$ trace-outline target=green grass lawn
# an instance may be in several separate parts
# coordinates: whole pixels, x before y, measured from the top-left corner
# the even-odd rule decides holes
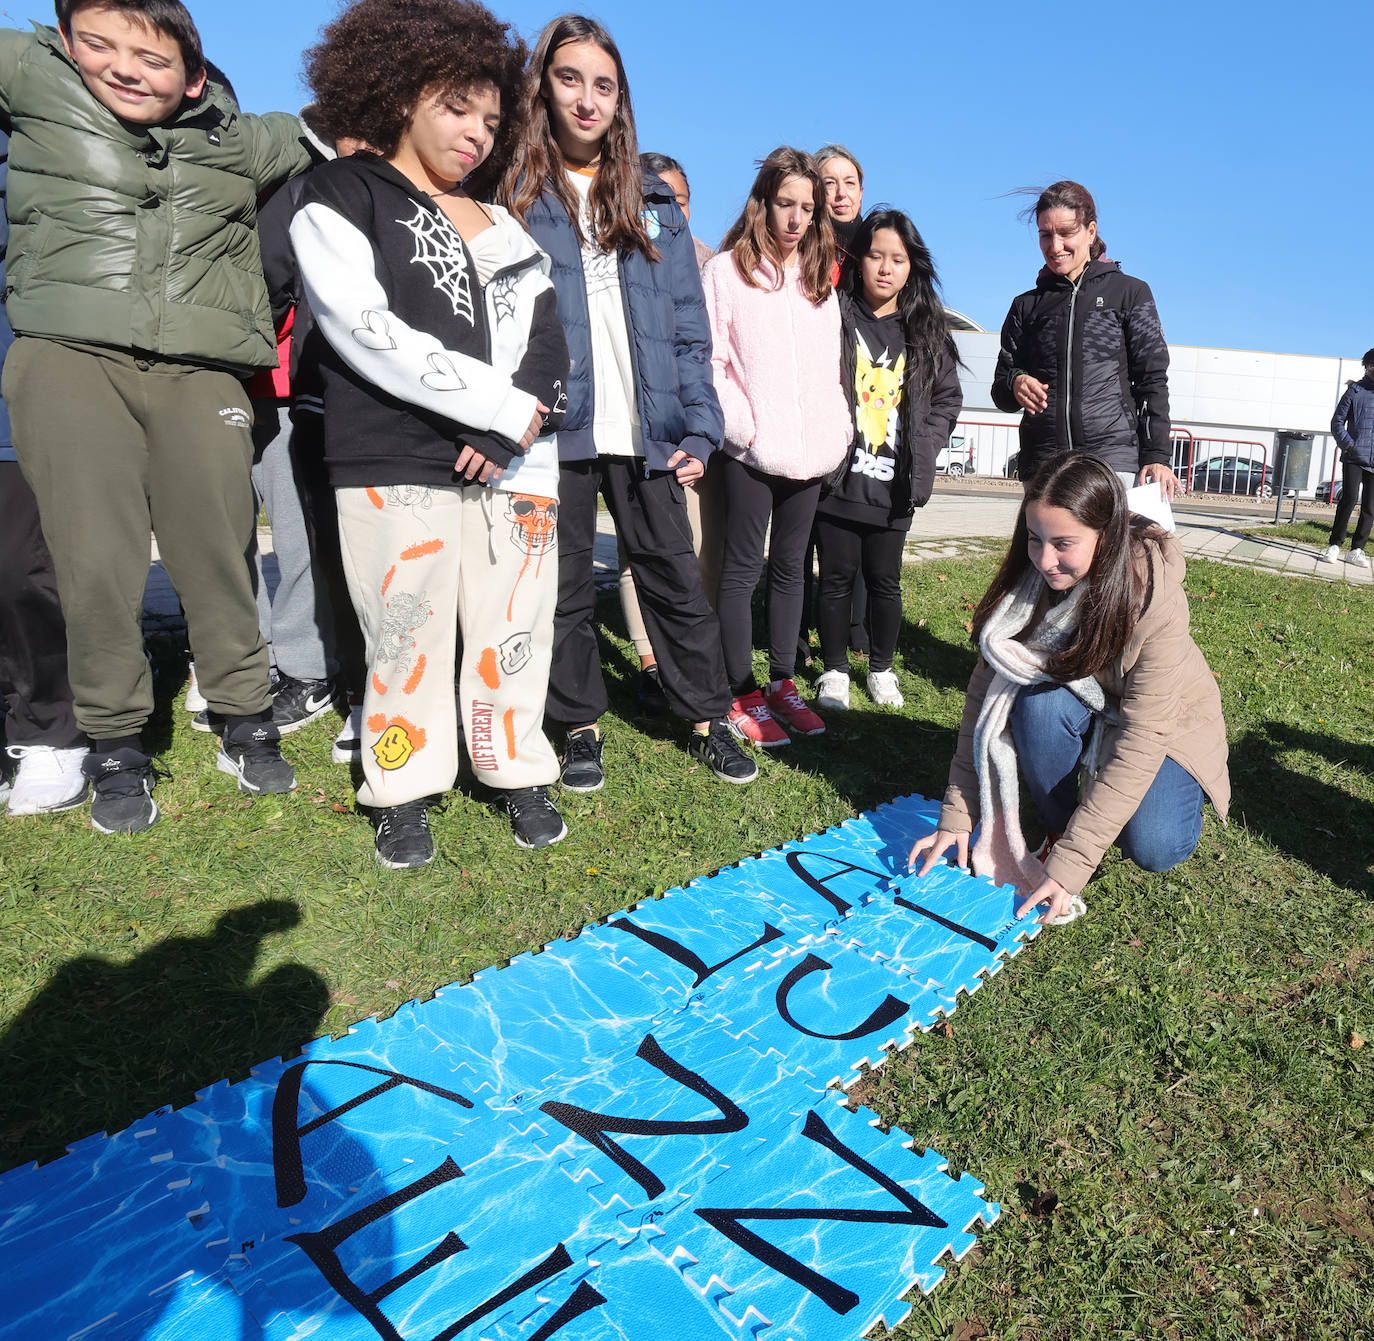
[[[1242,525],[1235,528],[1239,532],[1266,539],[1270,538],[1291,540],[1323,550],[1328,546],[1331,527],[1330,521],[1302,520],[1297,522],[1260,525]]]
[[[898,1332],[902,1338],[1374,1338],[1374,593],[1195,562],[1188,570],[1194,632],[1219,677],[1231,738],[1235,802],[1229,828],[1209,813],[1198,854],[1171,874],[1146,875],[1112,854],[1088,892],[1089,917],[1043,936],[937,1029],[860,1083],[860,1100],[985,1183],[1006,1214]],[[0,822],[0,1166],[61,1154],[63,1143],[131,1120],[268,1057],[561,936],[634,902],[908,791],[941,792],[972,658],[965,625],[994,565],[988,557],[912,566],[899,665],[907,709],[878,712],[855,681],[854,709],[818,738],[760,758],[762,778],[749,788],[724,787],[685,757],[679,732],[634,721],[632,668],[611,602],[606,650],[612,693],[605,791],[561,798],[571,836],[544,854],[515,850],[506,821],[459,793],[434,823],[440,858],[420,874],[380,871],[346,771],[328,762],[333,727],[320,722],[286,741],[302,785],[295,795],[248,801],[214,767],[213,738],[192,732],[179,703],[185,649],[167,632],[154,642],[163,687],[155,733],[169,776],[157,790],[164,820],[136,839],[108,839],[87,828],[84,813]]]

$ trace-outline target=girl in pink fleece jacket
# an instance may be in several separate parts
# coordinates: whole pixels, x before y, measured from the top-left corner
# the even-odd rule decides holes
[[[825,723],[802,701],[793,679],[802,606],[803,563],[822,482],[843,460],[854,429],[839,374],[842,321],[831,281],[834,241],[818,166],[809,154],[783,146],[764,159],[744,209],[702,274],[712,332],[714,384],[725,415],[725,445],[710,468],[721,473],[726,507],[726,535],[717,602],[727,673],[735,696],[728,722],[738,736],[768,748],[790,743],[784,726],[805,735],[821,734]],[[771,522],[768,563],[769,684],[761,690],[752,670],[752,595],[763,568],[765,539]]]

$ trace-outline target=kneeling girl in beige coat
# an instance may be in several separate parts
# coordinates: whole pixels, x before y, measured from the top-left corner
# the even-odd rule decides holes
[[[1112,842],[1145,870],[1166,871],[1192,854],[1199,840],[1204,792],[1224,819],[1230,797],[1225,729],[1216,681],[1190,633],[1182,551],[1175,537],[1129,512],[1122,484],[1110,467],[1093,457],[1066,453],[1047,462],[1028,486],[1009,552],[974,614],[973,635],[982,652],[971,680],[937,832],[915,842],[909,861],[925,875],[952,847],[967,866],[971,830],[982,821],[971,855],[976,873],[1031,891],[1019,915],[1047,903],[1041,923],[1071,920],[1085,909],[1079,895]],[[1030,791],[1048,838],[1038,854],[1028,853],[1018,819],[1018,773]]]

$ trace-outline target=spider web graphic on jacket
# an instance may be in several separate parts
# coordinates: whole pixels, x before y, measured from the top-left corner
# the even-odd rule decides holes
[[[464,317],[470,325],[475,325],[472,281],[461,237],[448,219],[438,211],[430,212],[417,204],[413,218],[396,220],[411,233],[415,242],[415,253],[410,264],[423,264],[433,278],[434,286],[450,300],[454,315]]]

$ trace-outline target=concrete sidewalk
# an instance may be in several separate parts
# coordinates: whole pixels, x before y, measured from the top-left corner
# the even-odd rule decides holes
[[[1358,568],[1344,560],[1334,564],[1320,562],[1318,549],[1286,538],[1245,534],[1237,527],[1262,527],[1268,519],[1193,503],[1184,503],[1174,512],[1179,538],[1186,555],[1323,581],[1345,581],[1364,586],[1374,584],[1373,570]],[[980,547],[974,538],[991,537],[1004,541],[1011,536],[1020,502],[1019,492],[957,492],[941,490],[917,514],[908,542],[908,557],[915,559],[954,557]]]

